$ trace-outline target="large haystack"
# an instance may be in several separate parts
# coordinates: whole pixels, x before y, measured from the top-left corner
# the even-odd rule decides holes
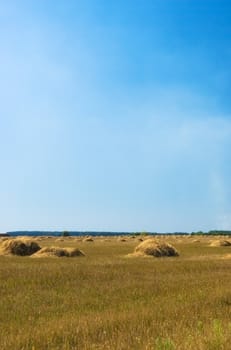
[[[225,240],[215,240],[211,242],[210,245],[210,246],[214,247],[225,246],[231,246],[231,241]]]
[[[62,248],[56,247],[52,246],[54,247],[45,247],[40,250],[36,253],[31,256],[34,257],[80,257],[85,256],[85,255],[82,251],[77,248]]]
[[[25,256],[29,256],[35,253],[41,249],[41,248],[36,241],[23,238],[25,239],[9,239],[3,242],[2,243],[0,247],[0,254],[3,255],[12,255]]]
[[[179,254],[175,248],[171,245],[165,242],[160,242],[155,239],[151,238],[146,240],[141,243],[136,247],[133,255],[138,256],[145,256],[164,257],[170,257],[179,256]]]

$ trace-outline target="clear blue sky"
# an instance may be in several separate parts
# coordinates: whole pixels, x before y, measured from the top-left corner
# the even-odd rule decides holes
[[[0,232],[19,229],[38,230],[66,230],[185,231],[219,229],[231,229],[231,14],[231,4],[229,0],[78,0],[9,0],[0,2],[0,158],[1,162],[0,183]]]

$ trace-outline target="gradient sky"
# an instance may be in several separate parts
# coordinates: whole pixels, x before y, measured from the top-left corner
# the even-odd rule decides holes
[[[223,0],[54,0],[0,0],[0,158],[1,162],[0,183],[0,231],[21,230],[77,230],[154,231],[162,232],[231,229],[231,24],[231,2]]]

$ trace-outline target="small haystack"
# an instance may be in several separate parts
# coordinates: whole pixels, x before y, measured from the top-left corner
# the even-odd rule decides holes
[[[179,254],[175,248],[171,245],[165,242],[160,242],[155,239],[151,238],[153,239],[148,239],[139,244],[135,249],[133,256],[144,256],[165,257],[172,257],[179,256]]]
[[[35,253],[41,249],[41,248],[36,241],[28,239],[19,239],[15,238],[17,239],[9,239],[3,242],[0,246],[0,254],[3,255],[12,255],[25,256],[29,256]]]
[[[65,240],[62,238],[58,238],[54,241],[57,242],[63,242]]]
[[[81,257],[86,255],[83,252],[77,248],[62,248],[51,246],[53,247],[45,247],[40,250],[36,253],[31,256],[32,257],[55,257]]]
[[[210,245],[210,246],[215,247],[223,246],[223,247],[227,246],[231,246],[231,241],[225,240],[215,240],[211,242]]]
[[[196,239],[192,240],[192,243],[200,243],[200,240],[199,239]]]
[[[83,239],[83,242],[93,242],[94,241],[92,237],[87,237]]]
[[[127,242],[127,239],[123,237],[119,237],[118,240],[120,242]]]

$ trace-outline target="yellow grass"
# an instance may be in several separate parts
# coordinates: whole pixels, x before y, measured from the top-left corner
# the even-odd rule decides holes
[[[64,238],[64,242],[53,239],[41,240],[41,246],[78,248],[86,253],[85,259],[54,259],[47,257],[43,259],[32,259],[28,257],[0,257],[0,322],[1,326],[0,343],[0,350],[47,350],[87,350],[96,349],[125,350],[129,349],[140,350],[229,350],[231,341],[231,259],[224,258],[230,252],[228,247],[210,247],[207,239],[199,238],[201,242],[193,243],[186,237],[179,242],[174,238],[174,245],[180,253],[179,258],[159,259],[126,259],[127,254],[132,253],[139,242],[135,239],[127,239],[126,244],[110,237],[110,241],[94,238],[94,244]],[[165,241],[170,241],[170,237]]]
[[[231,246],[231,240],[227,240],[221,239],[223,240],[214,240],[209,244],[212,246],[227,246],[225,247]]]

